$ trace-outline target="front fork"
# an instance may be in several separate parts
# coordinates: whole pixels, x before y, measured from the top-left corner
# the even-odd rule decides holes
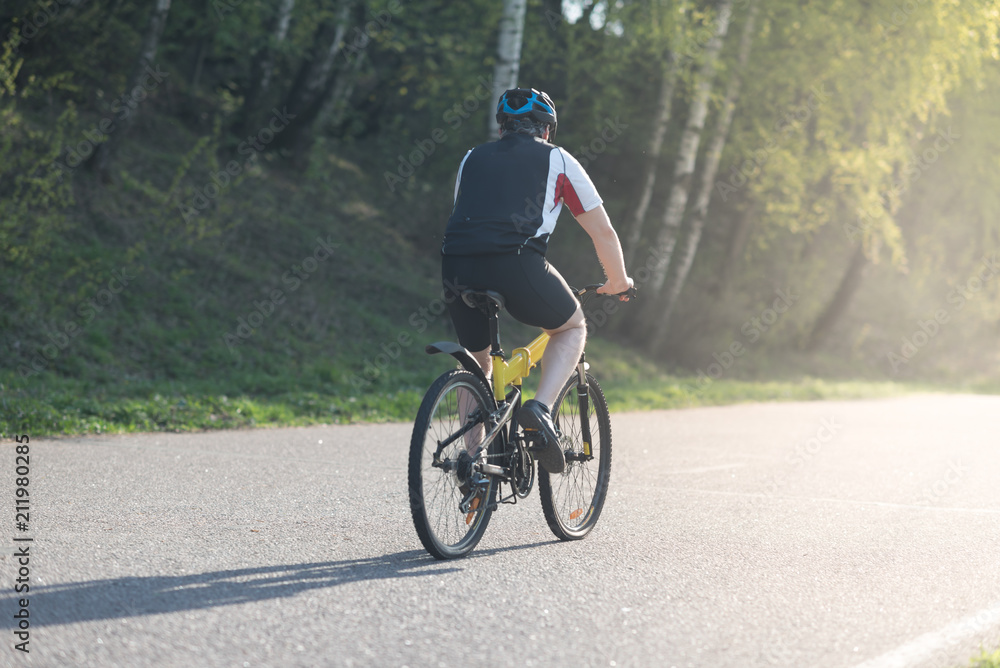
[[[579,414],[581,422],[581,432],[583,443],[583,458],[588,460],[592,458],[592,449],[591,445],[592,441],[589,416],[589,387],[586,374],[587,364],[585,360],[585,353],[582,353],[577,371],[578,375],[577,394],[579,410]]]

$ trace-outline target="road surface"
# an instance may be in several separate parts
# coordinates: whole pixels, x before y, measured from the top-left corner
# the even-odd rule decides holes
[[[963,666],[980,645],[1000,647],[1000,397],[923,395],[883,400],[765,404],[613,415],[614,451],[611,492],[599,525],[584,542],[558,543],[547,529],[536,492],[520,505],[500,507],[478,549],[463,561],[437,562],[423,552],[410,520],[405,484],[409,425],[400,424],[30,440],[30,522],[26,533],[15,529],[15,445],[3,444],[0,488],[7,499],[0,564],[0,666],[236,666],[629,666],[724,667],[771,666],[869,668]],[[29,654],[15,650],[22,597],[27,599]],[[29,593],[14,593],[23,546],[29,547]]]

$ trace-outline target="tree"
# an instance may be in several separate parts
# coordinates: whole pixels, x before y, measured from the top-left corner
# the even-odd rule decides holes
[[[995,2],[970,3],[959,10],[949,2],[937,0],[904,12],[886,3],[869,14],[861,14],[858,23],[880,33],[881,39],[873,39],[861,29],[852,34],[863,63],[859,73],[856,63],[848,72],[843,59],[835,65],[845,79],[839,86],[842,93],[830,107],[832,122],[848,129],[840,143],[830,153],[828,177],[840,218],[856,218],[858,224],[844,223],[847,238],[857,244],[834,293],[813,324],[806,348],[814,352],[821,346],[844,315],[862,283],[869,264],[878,262],[884,248],[895,266],[905,268],[906,256],[902,232],[895,218],[911,188],[931,166],[913,151],[928,129],[934,129],[949,112],[948,96],[968,77],[980,78],[984,56],[996,52]],[[905,60],[898,57],[900,51],[910,54]]]
[[[666,295],[653,332],[653,340],[664,340],[671,316],[686,281],[695,257],[707,216],[709,205],[714,188],[716,175],[735,110],[742,83],[742,74],[748,61],[754,34],[754,29],[758,6],[757,0],[751,0],[743,28],[739,50],[736,69],[729,81],[724,100],[717,119],[713,137],[705,153],[700,188],[680,255],[675,255],[671,264],[671,279],[667,284]]]
[[[863,246],[859,245],[853,251],[847,268],[838,284],[837,289],[829,302],[818,317],[810,335],[806,350],[812,352],[818,349],[829,335],[835,323],[843,316],[854,294],[860,286],[870,264],[866,256]]]
[[[653,271],[649,288],[654,294],[658,294],[662,287],[686,206],[702,132],[708,108],[708,101],[714,79],[716,62],[728,29],[733,0],[721,0],[718,9],[715,32],[705,47],[693,97],[689,109],[688,118],[678,152],[670,195],[656,243],[657,266]]]
[[[671,27],[670,50],[667,56],[667,65],[662,71],[653,129],[645,153],[643,185],[635,207],[629,220],[626,237],[623,244],[623,248],[626,267],[630,267],[639,249],[646,218],[656,185],[663,143],[669,128],[672,112],[674,93],[683,58],[680,52],[680,45],[683,40],[683,19],[687,13],[687,2],[681,2],[675,11],[675,22]],[[654,32],[654,38],[659,41],[664,38]]]
[[[309,56],[303,63],[281,107],[296,116],[295,120],[277,136],[277,145],[292,152],[292,163],[300,167],[304,164],[304,157],[311,143],[310,133],[314,122],[321,110],[326,96],[332,89],[336,74],[343,70],[337,68],[337,56],[341,53],[353,0],[340,0],[335,15],[321,22],[314,34],[313,47]]]
[[[506,90],[517,87],[520,63],[527,0],[504,0],[503,11],[499,28],[497,56],[494,69],[492,97],[489,106],[492,111],[501,96]],[[493,114],[489,114],[487,126],[487,140],[494,140],[497,136],[499,127]]]
[[[234,126],[236,135],[242,136],[252,131],[253,120],[262,99],[269,91],[275,65],[275,54],[287,37],[293,10],[296,0],[281,0],[274,20],[271,34],[266,44],[256,53],[251,67],[250,84]]]
[[[702,131],[707,113],[708,101],[714,78],[716,62],[728,30],[733,0],[720,0],[714,33],[704,48],[703,60],[698,75],[694,96],[690,106],[688,118],[679,148],[670,195],[653,253],[657,259],[647,288],[653,297],[646,303],[655,305],[664,282],[688,199]],[[657,341],[651,338],[648,345],[651,349],[657,345]],[[647,313],[653,315],[654,308],[647,307]]]
[[[143,83],[148,77],[155,60],[160,38],[164,29],[172,0],[157,0],[148,22],[141,46],[139,56],[128,79],[129,83],[127,90],[131,92],[143,88]],[[129,127],[134,124],[139,108],[135,108],[120,121],[118,125],[105,142],[99,144],[88,163],[101,177],[104,182],[109,182],[111,160]]]
[[[630,221],[624,245],[625,263],[627,267],[631,265],[640,246],[643,228],[657,180],[657,172],[663,143],[670,121],[675,85],[680,67],[679,59],[675,53],[671,53],[668,66],[663,73],[660,84],[660,91],[657,106],[657,116],[646,154],[645,177],[640,195]]]
[[[712,290],[715,295],[726,295],[732,285],[733,278],[736,274],[736,267],[745,251],[750,229],[756,213],[756,203],[751,201],[733,222],[727,238],[727,245],[722,264],[717,273],[717,282],[713,285]]]

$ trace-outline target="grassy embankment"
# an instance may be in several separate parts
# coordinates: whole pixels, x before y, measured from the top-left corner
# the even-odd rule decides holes
[[[4,358],[0,363],[0,438],[19,432],[36,435],[237,428],[413,419],[425,386],[451,362],[422,354],[423,343],[452,337],[440,300],[436,250],[448,203],[430,193],[404,191],[387,197],[381,165],[361,153],[351,158],[349,147],[323,146],[305,173],[291,173],[277,155],[264,151],[257,167],[231,180],[194,216],[182,213],[224,163],[206,125],[201,135],[169,115],[150,113],[120,159],[114,185],[101,185],[82,166],[74,181],[76,205],[66,212],[66,227],[54,238],[46,263],[29,274],[0,276]],[[738,379],[738,369],[711,384],[668,373],[640,355],[594,336],[588,355],[614,410],[673,408],[750,401],[799,400],[885,396],[926,388],[881,381],[826,381],[783,367],[781,377]],[[506,344],[528,340],[530,330],[504,325]],[[110,279],[124,270],[129,278],[124,288]]]

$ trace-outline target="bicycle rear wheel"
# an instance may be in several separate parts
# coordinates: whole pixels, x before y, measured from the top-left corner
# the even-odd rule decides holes
[[[468,371],[456,369],[442,375],[434,382],[425,395],[415,421],[411,439],[408,470],[409,495],[412,517],[420,541],[431,555],[439,559],[457,558],[468,554],[480,540],[490,521],[497,483],[492,477],[483,478],[477,483],[470,477],[469,460],[460,461],[459,455],[482,440],[487,428],[486,419],[493,410],[492,396],[480,380]],[[469,505],[460,507],[464,500]]]
[[[575,540],[583,538],[593,529],[602,511],[608,488],[611,464],[611,433],[610,418],[605,398],[595,378],[587,372],[587,390],[581,397],[578,391],[578,374],[574,373],[558,397],[553,410],[553,420],[561,436],[561,445],[567,457],[566,469],[560,474],[551,474],[540,468],[539,483],[541,503],[546,520],[553,533],[562,540]],[[589,428],[590,440],[588,456],[585,444],[585,423]]]

